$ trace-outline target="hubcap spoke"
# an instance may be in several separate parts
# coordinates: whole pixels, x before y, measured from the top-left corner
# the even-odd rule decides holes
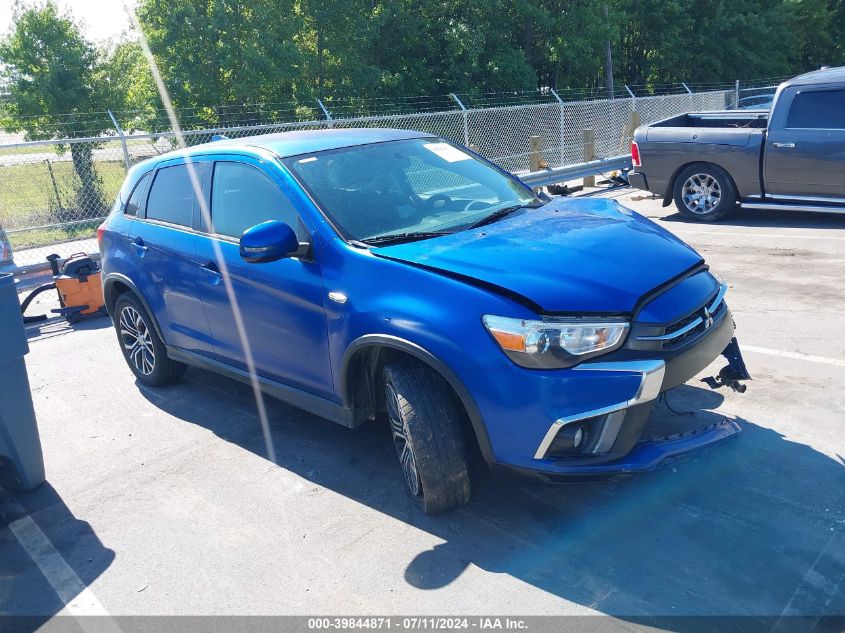
[[[419,495],[421,486],[413,450],[408,440],[404,424],[399,413],[398,397],[392,386],[388,384],[387,393],[387,413],[395,449],[397,453],[406,483],[414,496]]]
[[[128,358],[137,371],[144,375],[151,375],[155,368],[155,353],[150,334],[146,324],[139,312],[130,306],[125,306],[121,311],[119,320],[120,328],[120,337]]]

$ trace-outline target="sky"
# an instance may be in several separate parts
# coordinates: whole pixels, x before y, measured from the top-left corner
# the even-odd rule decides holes
[[[128,19],[124,11],[122,0],[54,0],[61,12],[71,14],[76,22],[80,25],[86,38],[95,42],[99,42],[116,37],[129,29]],[[11,28],[14,0],[0,0],[0,34],[6,35]],[[24,0],[23,5],[42,2],[40,0]],[[129,0],[131,4],[135,4],[135,0]]]

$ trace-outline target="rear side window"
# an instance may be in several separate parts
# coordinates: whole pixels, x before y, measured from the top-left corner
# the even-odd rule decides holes
[[[804,91],[797,94],[792,103],[789,113],[786,128],[823,129],[845,129],[845,90],[831,90],[829,91]]]
[[[199,204],[196,198],[193,185],[186,164],[161,169],[157,172],[148,198],[146,218],[189,227],[193,225],[194,204]]]
[[[125,206],[124,211],[126,215],[136,216],[141,206],[146,189],[151,175],[148,173],[143,176],[138,182]]]
[[[212,201],[211,216],[213,233],[230,237],[239,238],[246,229],[268,220],[277,220],[287,223],[302,239],[302,231],[298,224],[298,214],[293,204],[274,182],[258,169],[248,164],[233,162],[219,162],[215,165],[212,186]]]

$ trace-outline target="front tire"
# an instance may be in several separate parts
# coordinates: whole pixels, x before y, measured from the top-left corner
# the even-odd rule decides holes
[[[185,373],[187,366],[167,357],[166,346],[158,335],[151,317],[136,296],[129,291],[118,297],[114,309],[114,324],[124,357],[127,363],[139,382],[152,387],[164,385],[175,381]]]
[[[717,221],[725,217],[734,210],[737,200],[736,188],[731,178],[722,168],[712,164],[701,163],[688,166],[676,178],[673,190],[673,197],[677,208],[683,216],[694,221],[707,222]]]
[[[470,482],[461,424],[460,410],[453,393],[441,376],[423,363],[412,361],[399,361],[386,366],[384,372],[387,415],[391,432],[408,492],[426,514],[438,514],[464,506],[470,498]]]

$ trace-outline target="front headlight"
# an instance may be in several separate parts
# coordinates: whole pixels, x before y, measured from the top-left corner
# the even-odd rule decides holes
[[[621,346],[630,324],[618,319],[578,318],[531,320],[485,315],[483,319],[484,325],[507,356],[520,366],[528,368],[564,368],[573,366],[592,356],[611,351]]]

